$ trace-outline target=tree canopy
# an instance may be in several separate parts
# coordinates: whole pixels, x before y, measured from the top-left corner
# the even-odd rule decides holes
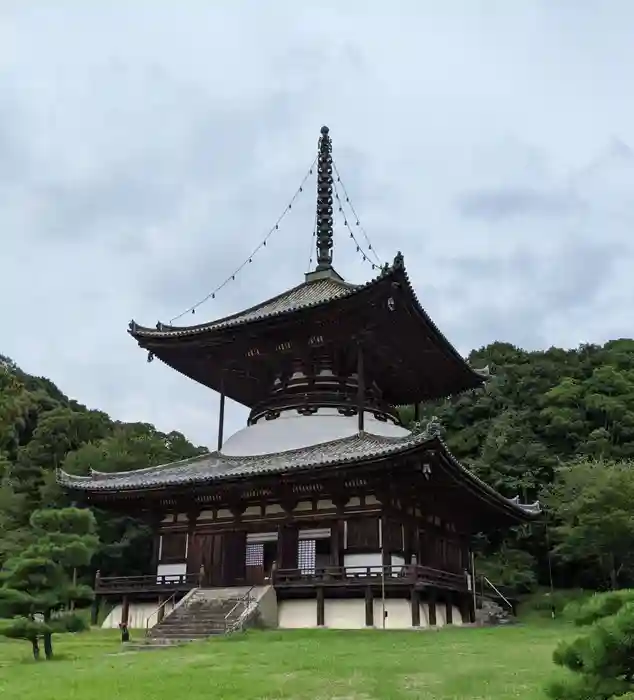
[[[31,515],[43,507],[67,508],[71,500],[56,486],[55,469],[62,468],[70,473],[87,474],[91,468],[107,472],[144,468],[201,454],[207,449],[193,445],[179,432],[164,434],[151,425],[143,423],[124,423],[112,419],[104,412],[90,409],[63,394],[50,380],[29,375],[10,359],[0,356],[0,567],[30,541],[32,526]],[[147,574],[151,553],[150,533],[146,523],[133,518],[94,510],[99,542],[90,567],[84,567],[83,574],[86,581],[92,581],[93,570],[100,569],[104,574],[125,572],[131,574]]]

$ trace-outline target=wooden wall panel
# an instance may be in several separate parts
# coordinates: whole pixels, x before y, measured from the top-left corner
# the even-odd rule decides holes
[[[221,586],[225,585],[223,579],[223,568],[224,534],[201,534],[197,533],[192,536],[190,540],[187,568],[188,573],[199,573],[201,566],[204,567],[204,571],[203,586]]]
[[[167,533],[162,535],[162,542],[160,563],[173,563],[185,561],[187,548],[187,532],[179,533]]]
[[[376,552],[380,550],[379,537],[379,519],[376,517],[367,517],[365,518],[352,518],[347,521],[347,552],[356,552],[369,551]]]
[[[241,531],[225,532],[224,539],[223,564],[221,568],[221,574],[223,581],[222,585],[243,585],[246,580],[246,562],[245,558],[246,550],[246,531]]]
[[[296,524],[286,523],[279,526],[278,534],[278,553],[277,564],[280,569],[296,569],[298,565],[298,527]]]

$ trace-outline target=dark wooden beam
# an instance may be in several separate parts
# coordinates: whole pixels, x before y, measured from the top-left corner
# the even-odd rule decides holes
[[[437,594],[435,589],[430,589],[428,598],[429,620],[429,625],[434,628],[437,624],[437,610],[436,608]]]
[[[453,624],[453,594],[449,591],[445,593],[445,620],[447,625]]]
[[[360,433],[364,430],[364,418],[365,396],[365,385],[364,362],[364,351],[362,343],[359,340],[357,347],[357,379],[358,383],[357,390],[358,429]]]
[[[124,595],[122,600],[121,623],[123,625],[127,625],[129,621],[129,599],[128,595]]]
[[[411,607],[412,627],[420,627],[420,598],[419,591],[413,586],[411,590],[410,601],[411,599]]]
[[[369,585],[365,590],[365,623],[366,627],[374,627],[374,602],[372,589]]]
[[[325,601],[324,590],[323,586],[318,586],[316,593],[317,593],[316,600],[316,610],[317,626],[321,627],[325,625]]]
[[[220,403],[219,410],[218,429],[218,433],[217,448],[219,452],[222,448],[223,440],[224,426],[225,404],[225,384],[224,373],[221,382]]]

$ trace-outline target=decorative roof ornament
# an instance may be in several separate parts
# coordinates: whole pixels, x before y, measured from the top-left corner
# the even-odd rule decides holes
[[[438,417],[432,416],[428,421],[424,431],[426,435],[430,438],[441,437],[444,431],[441,423]]]
[[[322,126],[317,163],[318,172],[317,177],[317,209],[316,232],[317,264],[316,271],[332,270],[333,224],[333,192],[334,182],[333,177],[332,144],[328,126]]]

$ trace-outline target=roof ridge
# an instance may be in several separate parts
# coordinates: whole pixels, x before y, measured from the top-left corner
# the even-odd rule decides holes
[[[159,333],[191,333],[213,328],[236,320],[299,290],[313,285],[326,283],[340,287],[343,293],[338,298],[342,298],[353,295],[377,283],[399,269],[403,267],[403,259],[399,253],[391,266],[384,266],[376,276],[364,283],[358,284],[330,279],[324,279],[305,281],[293,287],[263,301],[235,313],[210,321],[192,326],[174,326],[158,322],[155,329],[138,325],[134,320],[130,321],[128,330],[133,336],[137,333],[155,335]],[[270,312],[255,320],[261,320],[283,315],[292,311],[312,308],[328,303],[333,299],[319,299],[292,309],[286,309]]]
[[[191,463],[208,456],[213,453],[208,451],[200,455],[195,455],[192,457],[182,459],[171,462],[153,466],[117,472],[103,472],[92,469],[90,469],[90,476],[81,478],[89,478],[96,477],[97,479],[110,477],[114,475],[135,474],[139,474],[148,473],[154,471],[159,471],[165,468],[174,467],[188,463]]]

